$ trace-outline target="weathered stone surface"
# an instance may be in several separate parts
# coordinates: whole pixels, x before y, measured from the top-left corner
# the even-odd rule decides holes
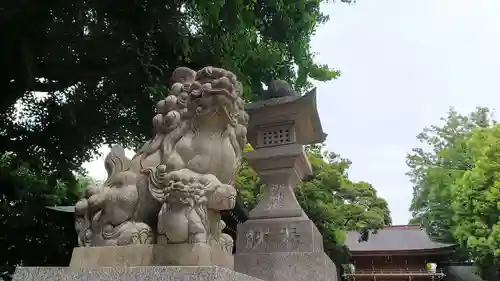
[[[235,270],[242,273],[267,281],[336,281],[337,277],[336,266],[325,253],[321,252],[310,253],[296,252],[288,253],[284,252],[278,253],[261,253],[239,254],[236,256]]]
[[[261,201],[249,212],[249,219],[296,217],[308,218],[307,217],[296,198],[293,190],[303,177],[312,174],[312,169],[305,153],[303,146],[299,144],[285,144],[272,147],[263,147],[247,153],[246,158],[248,162],[258,173],[262,182],[266,185]]]
[[[322,236],[312,221],[308,219],[286,218],[280,218],[276,219],[263,219],[249,220],[242,224],[238,225],[238,239],[236,244],[237,254],[256,253],[287,252],[323,252],[323,241]]]
[[[126,267],[100,268],[77,270],[68,268],[54,267],[18,267],[13,277],[13,281],[79,281],[83,280],[90,281],[188,281],[263,281],[225,268],[212,266],[208,267],[145,267]]]
[[[209,66],[197,71],[182,66],[174,70],[171,79],[172,84],[167,97],[157,103],[157,115],[152,119],[155,136],[141,148],[132,159],[127,159],[123,148],[114,146],[104,162],[109,177],[102,185],[90,186],[75,207],[76,223],[79,245],[86,247],[140,245],[157,243],[161,245],[205,243],[232,254],[233,239],[222,231],[226,224],[221,220],[220,211],[234,209],[237,191],[233,185],[243,149],[247,142],[246,138],[248,119],[241,96],[242,86],[233,73],[224,69]],[[174,260],[181,265],[185,262],[191,265],[191,256],[179,249],[186,246],[169,246],[171,251],[187,259],[181,258]],[[140,264],[147,258],[138,254],[136,258],[132,253],[123,255],[121,248],[118,252],[110,252],[108,256],[115,255],[132,259],[131,263]],[[213,259],[211,251],[198,254],[203,264]],[[106,251],[93,249],[87,251],[93,253]],[[102,252],[100,260],[107,260]],[[198,247],[192,248],[204,251]]]
[[[295,142],[304,145],[315,143],[319,143],[325,141],[327,135],[323,131],[317,110],[316,103],[316,87],[307,93],[301,96],[287,96],[252,102],[245,107],[247,112],[251,115],[250,121],[248,127],[248,139],[253,148],[259,146],[258,136],[261,128],[284,122],[288,123],[293,122],[295,131]]]
[[[286,81],[277,79],[277,80],[271,80],[268,86],[268,89],[263,92],[262,97],[264,100],[273,99],[271,98],[290,97],[298,97],[301,95],[300,94],[293,90],[291,86]]]
[[[132,266],[209,266],[214,265],[232,269],[234,264],[234,259],[232,254],[216,247],[203,243],[197,243],[191,244],[188,243],[184,244],[152,245],[137,245],[119,246],[97,247],[78,247],[73,250],[72,258],[70,264],[70,268],[86,268]]]

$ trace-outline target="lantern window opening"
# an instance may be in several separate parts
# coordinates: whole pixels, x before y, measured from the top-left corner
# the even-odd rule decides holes
[[[260,147],[273,146],[294,143],[295,141],[293,126],[292,124],[286,124],[284,125],[268,126],[259,129],[258,138],[258,142]]]

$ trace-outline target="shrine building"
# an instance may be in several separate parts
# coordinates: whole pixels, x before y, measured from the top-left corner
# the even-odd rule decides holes
[[[345,244],[349,247],[352,259],[351,271],[344,273],[344,279],[350,281],[424,281],[431,280],[436,281],[444,279],[446,275],[440,265],[441,261],[448,260],[454,251],[454,245],[435,242],[431,240],[424,230],[417,225],[401,225],[397,226],[388,226],[374,234],[370,234],[368,241],[364,242],[359,242],[360,236],[359,232],[347,232]]]

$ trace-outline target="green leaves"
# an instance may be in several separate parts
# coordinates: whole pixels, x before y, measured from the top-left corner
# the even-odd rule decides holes
[[[15,152],[25,160],[36,151],[37,158],[27,162],[39,162],[44,168],[71,176],[71,172],[90,159],[98,145],[104,143],[120,144],[126,147],[136,147],[149,137],[154,105],[167,86],[170,73],[178,66],[186,66],[197,69],[210,65],[226,68],[235,73],[243,84],[246,101],[258,99],[262,91],[262,84],[277,78],[288,81],[300,92],[309,89],[311,79],[325,81],[338,78],[339,72],[325,65],[318,65],[310,48],[310,39],[318,25],[326,21],[327,17],[320,11],[321,0],[281,1],[223,1],[184,0],[167,2],[156,0],[115,3],[111,5],[97,1],[80,0],[71,2],[33,2],[28,9],[20,3],[12,3],[8,10],[17,11],[7,18],[7,25],[24,27],[7,33],[3,38],[2,53],[9,54],[4,68],[10,70],[5,80],[8,85],[1,98],[0,120],[3,125],[0,140],[3,150]],[[21,123],[12,117],[12,111],[18,100],[26,109]],[[48,96],[42,100],[34,95],[32,91],[47,92]]]
[[[51,181],[47,172],[35,168],[24,162],[12,153],[4,153],[0,158],[0,234],[0,252],[1,275],[3,270],[8,269],[10,274],[15,265],[36,266],[67,265],[73,248],[77,245],[72,214],[63,214],[45,209],[45,206],[62,205],[70,205],[75,203],[86,179],[82,177],[80,182],[64,182],[60,180]]]
[[[414,212],[412,221],[422,224],[433,239],[448,243],[455,243],[461,247],[462,256],[457,259],[473,259],[484,273],[487,269],[499,265],[498,244],[498,227],[500,215],[500,190],[499,175],[500,167],[500,127],[493,121],[487,108],[479,108],[467,116],[461,115],[452,109],[448,113],[447,117],[442,119],[444,125],[427,128],[417,137],[427,149],[417,148],[408,156],[407,163],[410,169],[409,175],[414,185],[414,196],[410,210]]]
[[[120,144],[125,147],[135,147],[150,137],[154,103],[167,91],[170,73],[177,67],[185,66],[195,69],[210,65],[226,68],[235,73],[243,83],[245,100],[257,100],[262,92],[262,84],[277,78],[290,82],[298,92],[309,88],[311,78],[324,81],[336,78],[339,72],[316,62],[310,48],[310,39],[318,25],[326,21],[327,17],[320,11],[321,0],[284,1],[236,0],[125,1],[113,3],[98,1],[79,0],[75,1],[47,1],[9,2],[6,9],[5,25],[17,27],[7,29],[2,38],[3,69],[9,69],[4,76],[5,88],[0,97],[0,155],[14,153],[1,170],[2,195],[9,198],[0,205],[11,213],[8,222],[12,223],[18,215],[23,223],[30,222],[34,213],[46,227],[51,225],[35,207],[71,201],[78,188],[73,172],[79,172],[82,162],[89,161],[97,152],[97,148],[104,143]],[[260,189],[256,174],[243,166],[238,179],[248,206],[253,205]],[[326,182],[334,183],[343,175],[333,173]],[[20,202],[21,209],[15,211],[6,202]],[[317,200],[326,204],[330,195],[324,192]],[[68,257],[63,254],[52,252],[54,259]],[[16,254],[8,257],[15,263],[21,259]],[[13,238],[20,227],[8,233]],[[16,114],[18,105],[26,110]],[[45,235],[40,227],[36,235]],[[52,239],[65,240],[56,234]],[[49,253],[41,247],[36,251]]]
[[[488,128],[483,128],[479,127],[474,129],[467,143],[467,148],[466,153],[470,156],[473,163],[473,167],[465,172],[457,182],[453,204],[453,209],[455,213],[453,218],[457,225],[454,233],[458,241],[469,249],[474,259],[484,266],[488,266],[492,259],[495,264],[500,264],[500,245],[498,242],[498,230],[500,227],[500,173],[500,159],[500,125],[495,125]]]

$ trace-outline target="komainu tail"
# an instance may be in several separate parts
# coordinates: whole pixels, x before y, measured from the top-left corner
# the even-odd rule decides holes
[[[129,169],[131,165],[131,160],[126,157],[124,148],[120,146],[112,146],[110,153],[106,156],[105,161],[105,168],[107,172],[108,176],[107,180],[105,181],[105,185],[111,185],[117,174],[121,172]]]

